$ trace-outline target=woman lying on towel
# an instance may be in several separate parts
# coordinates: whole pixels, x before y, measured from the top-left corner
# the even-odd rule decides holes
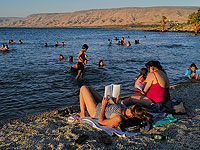
[[[149,73],[145,81],[144,82],[144,86],[143,91],[140,92],[144,95],[140,96],[131,96],[130,98],[123,101],[121,102],[127,106],[135,104],[139,104],[146,107],[157,106],[159,110],[161,106],[162,107],[163,102],[168,102],[166,101],[170,100],[169,86],[169,81],[165,71],[163,69],[159,61],[149,61],[149,62],[145,64],[148,69]]]
[[[113,102],[112,100],[108,100],[108,97],[103,97],[94,90],[93,88],[85,86],[82,86],[80,90],[80,109],[81,111],[79,115],[81,116],[79,117],[83,117],[87,116],[85,114],[86,107],[90,117],[98,119],[98,123],[102,125],[113,127],[118,127],[119,123],[120,123],[124,120],[135,117],[139,119],[148,120],[148,117],[146,116],[147,112],[145,108],[144,108],[139,105],[133,105],[128,107],[128,108],[121,104],[113,104]]]

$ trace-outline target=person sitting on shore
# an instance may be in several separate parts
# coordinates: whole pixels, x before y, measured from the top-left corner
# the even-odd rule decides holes
[[[127,47],[131,46],[131,44],[129,40],[127,43]]]
[[[98,119],[98,123],[104,126],[117,127],[119,126],[119,124],[127,119],[135,117],[136,118],[143,120],[148,120],[149,118],[145,115],[147,114],[147,110],[143,107],[139,105],[134,105],[127,107],[123,106],[125,105],[117,104],[112,104],[109,102],[113,100],[108,100],[108,95],[107,97],[103,97],[98,93],[91,87],[88,87],[84,85],[80,89],[80,94],[79,98],[80,102],[80,108],[81,112],[79,114],[80,117],[85,117],[86,115],[86,108],[88,112],[90,116],[90,117]]]
[[[192,64],[191,64],[189,69],[186,69],[185,75],[187,75],[189,79],[198,79],[199,77],[200,71],[193,62]]]
[[[138,89],[142,91],[144,84],[144,82],[146,78],[148,72],[147,68],[142,68],[140,69],[140,73],[135,79],[135,89]]]
[[[109,38],[107,44],[109,46],[113,45],[112,44],[112,42]]]
[[[74,72],[78,73],[77,74],[75,78],[77,80],[81,77],[83,76],[84,67],[83,63],[79,62],[76,64],[75,64],[71,67],[71,71]]]
[[[89,45],[85,44],[82,46],[82,49],[79,53],[77,58],[79,61],[79,62],[83,63],[83,65],[87,64],[87,58],[86,60],[87,55],[85,54],[86,50],[87,52],[88,46]]]
[[[99,63],[99,67],[103,67],[104,65],[104,64],[103,60],[100,60]]]
[[[122,104],[124,104],[127,106],[135,104],[140,104],[143,106],[151,108],[154,105],[159,112],[162,107],[163,103],[164,103],[170,100],[169,85],[170,87],[169,81],[167,75],[161,65],[159,61],[149,61],[149,62],[145,64],[148,69],[149,73],[145,81],[143,91],[140,92],[144,95],[140,96],[132,96],[129,98],[122,101]]]

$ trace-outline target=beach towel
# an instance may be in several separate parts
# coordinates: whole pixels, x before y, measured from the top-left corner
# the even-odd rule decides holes
[[[90,117],[80,117],[76,115],[74,116],[70,116],[68,119],[69,122],[80,121],[81,121],[90,125],[95,128],[99,130],[102,130],[106,132],[107,134],[111,136],[116,135],[120,137],[131,137],[141,133],[137,132],[129,132],[125,131],[125,132],[122,131],[118,128],[114,128],[106,126],[103,126],[99,124],[97,119],[94,119]]]
[[[122,131],[122,130],[118,128],[114,128],[106,126],[101,126],[103,125],[98,124],[98,120],[90,117],[80,117],[76,115],[72,116],[71,115],[68,119],[68,122],[80,121],[86,123],[99,130],[103,130],[104,131],[109,135],[111,136],[116,135],[120,137],[131,137],[140,134],[140,132],[138,132],[138,130],[134,132]],[[152,119],[152,127],[156,127],[158,126],[168,124],[176,121],[178,120],[171,115],[173,114],[159,113],[149,113],[153,116]]]

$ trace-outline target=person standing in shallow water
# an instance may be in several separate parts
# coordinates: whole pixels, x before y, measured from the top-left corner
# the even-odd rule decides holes
[[[89,45],[85,44],[82,46],[82,49],[79,53],[77,58],[79,61],[79,62],[83,63],[83,65],[87,64],[87,58],[86,60],[87,55],[85,54],[86,50],[87,52],[88,46]]]

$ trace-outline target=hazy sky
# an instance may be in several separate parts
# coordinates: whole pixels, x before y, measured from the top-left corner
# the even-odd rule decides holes
[[[23,17],[27,16],[31,14],[42,13],[53,13],[72,12],[81,10],[96,9],[110,8],[131,7],[142,7],[163,6],[199,6],[200,8],[200,0],[0,0],[0,17]]]

